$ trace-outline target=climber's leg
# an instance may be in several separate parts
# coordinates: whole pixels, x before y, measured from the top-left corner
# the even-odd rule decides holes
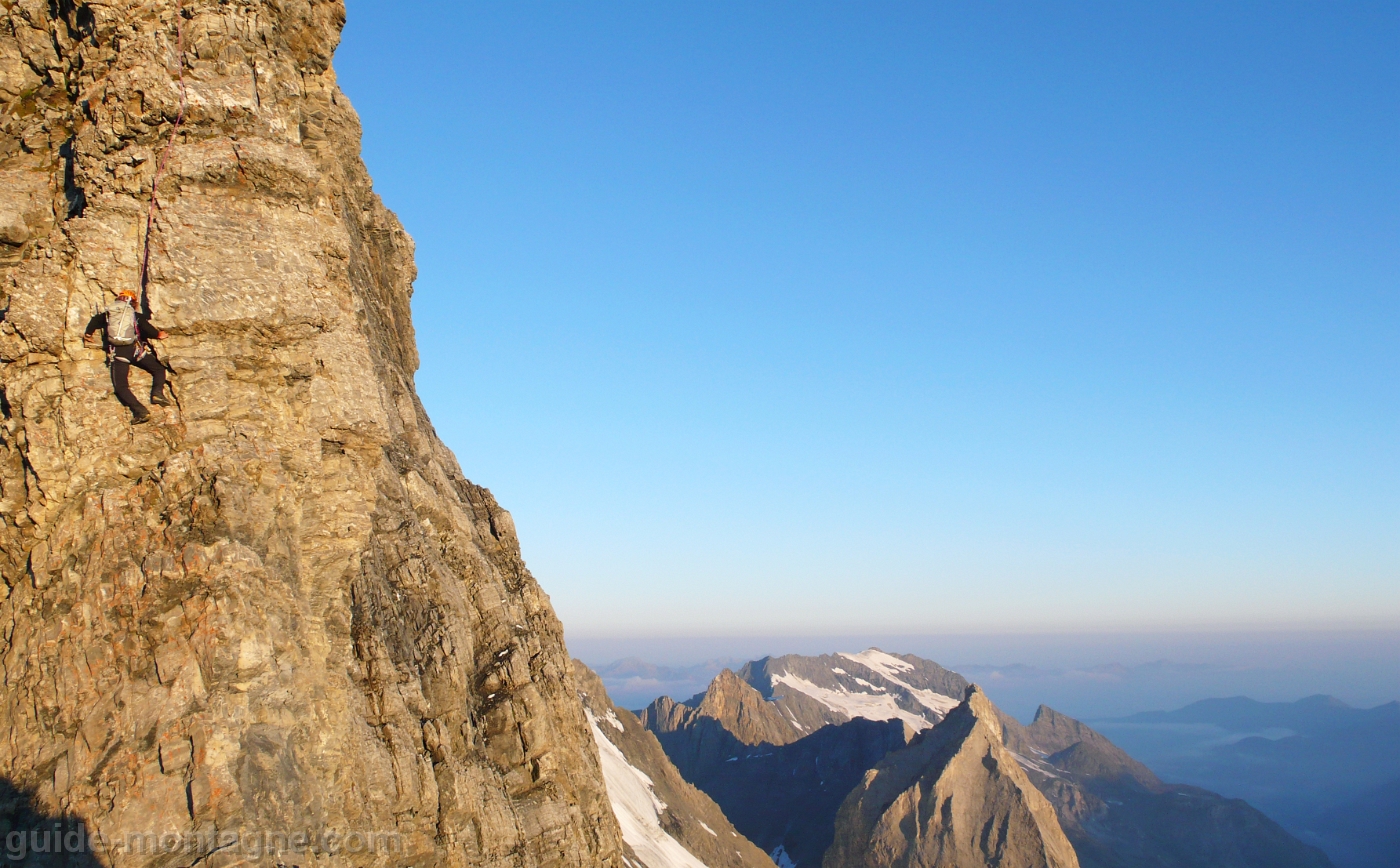
[[[149,416],[149,411],[132,393],[129,386],[129,371],[131,364],[131,350],[127,347],[121,347],[116,350],[116,354],[111,363],[111,376],[115,395],[122,404],[132,411],[134,421],[143,423]]]
[[[141,360],[134,363],[152,375],[152,384],[150,395],[153,403],[164,405],[168,404],[164,394],[167,373],[163,364],[159,361],[154,352],[148,352]]]

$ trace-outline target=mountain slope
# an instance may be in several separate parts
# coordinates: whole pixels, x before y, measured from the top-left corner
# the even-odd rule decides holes
[[[822,863],[825,868],[882,868],[917,865],[926,868],[980,868],[1010,864],[1024,868],[1079,868],[1075,851],[1060,828],[1053,808],[1031,783],[1003,743],[997,712],[977,687],[969,687],[964,702],[949,712],[941,723],[921,733],[906,747],[889,754],[847,797],[835,821],[835,838]]]
[[[772,864],[765,854],[735,830],[716,803],[682,777],[655,738],[632,713],[613,705],[600,679],[580,661],[574,661],[581,693],[592,732],[599,749],[610,801],[631,851],[630,858],[645,868],[767,868]]]
[[[728,670],[723,670],[714,680],[706,692],[682,704],[663,696],[641,711],[639,717],[643,726],[654,734],[687,780],[695,781],[701,770],[727,760],[753,745],[781,745],[797,740],[801,734],[755,690]]]
[[[106,841],[102,861],[133,866],[229,860],[268,839],[225,844],[220,838],[242,828],[281,842],[284,864],[459,866],[622,866],[622,844],[555,614],[523,562],[511,517],[486,490],[470,483],[434,431],[412,387],[417,358],[410,315],[413,243],[375,194],[359,155],[359,124],[329,65],[346,11],[338,0],[6,2],[0,8],[0,519],[0,753],[7,823],[33,815],[61,818]],[[102,352],[83,346],[84,325],[122,289],[135,289],[169,338],[159,343],[177,402],[138,427],[114,399]],[[180,855],[121,850],[133,837],[171,834]],[[157,166],[166,166],[149,239],[144,230]],[[148,280],[139,275],[145,241],[151,250]]]
[[[745,681],[726,669],[715,678],[706,692],[681,704],[662,696],[640,713],[640,723],[652,732],[682,775],[716,801],[742,834],[779,860],[802,865],[817,864],[830,842],[835,814],[843,798],[864,772],[889,751],[904,744],[912,730],[900,720],[876,722],[860,719],[824,726],[805,738],[795,724]]]
[[[1400,849],[1400,824],[1395,823],[1400,814],[1400,778],[1397,778],[1329,811],[1321,817],[1318,826],[1326,831],[1322,845],[1340,866],[1347,868],[1394,868]]]

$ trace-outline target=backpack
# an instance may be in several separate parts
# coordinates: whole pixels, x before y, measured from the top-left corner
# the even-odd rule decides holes
[[[111,344],[119,346],[128,346],[135,343],[138,335],[136,313],[130,304],[119,301],[111,305],[106,312],[106,325],[107,339]]]

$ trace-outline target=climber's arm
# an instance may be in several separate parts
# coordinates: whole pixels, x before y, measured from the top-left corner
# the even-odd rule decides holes
[[[83,336],[83,341],[85,345],[92,346],[96,346],[100,345],[100,338],[95,334],[99,331],[104,329],[106,324],[105,313],[98,313],[91,318],[85,329]]]
[[[150,323],[149,318],[143,317],[139,319],[139,326],[141,337],[148,339],[163,339],[168,336],[166,332],[155,327]]]

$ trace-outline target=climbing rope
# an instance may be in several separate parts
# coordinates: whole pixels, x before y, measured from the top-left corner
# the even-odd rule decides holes
[[[186,89],[184,75],[185,58],[183,44],[183,17],[181,0],[176,0],[176,28],[177,40],[176,47],[178,70],[179,108],[168,141],[159,159],[153,181],[146,222],[144,242],[139,272],[139,289],[142,293],[142,303],[145,303],[144,293],[147,284],[151,237],[154,225],[155,213],[158,208],[158,187],[164,173],[178,133],[183,123],[186,110]]]

